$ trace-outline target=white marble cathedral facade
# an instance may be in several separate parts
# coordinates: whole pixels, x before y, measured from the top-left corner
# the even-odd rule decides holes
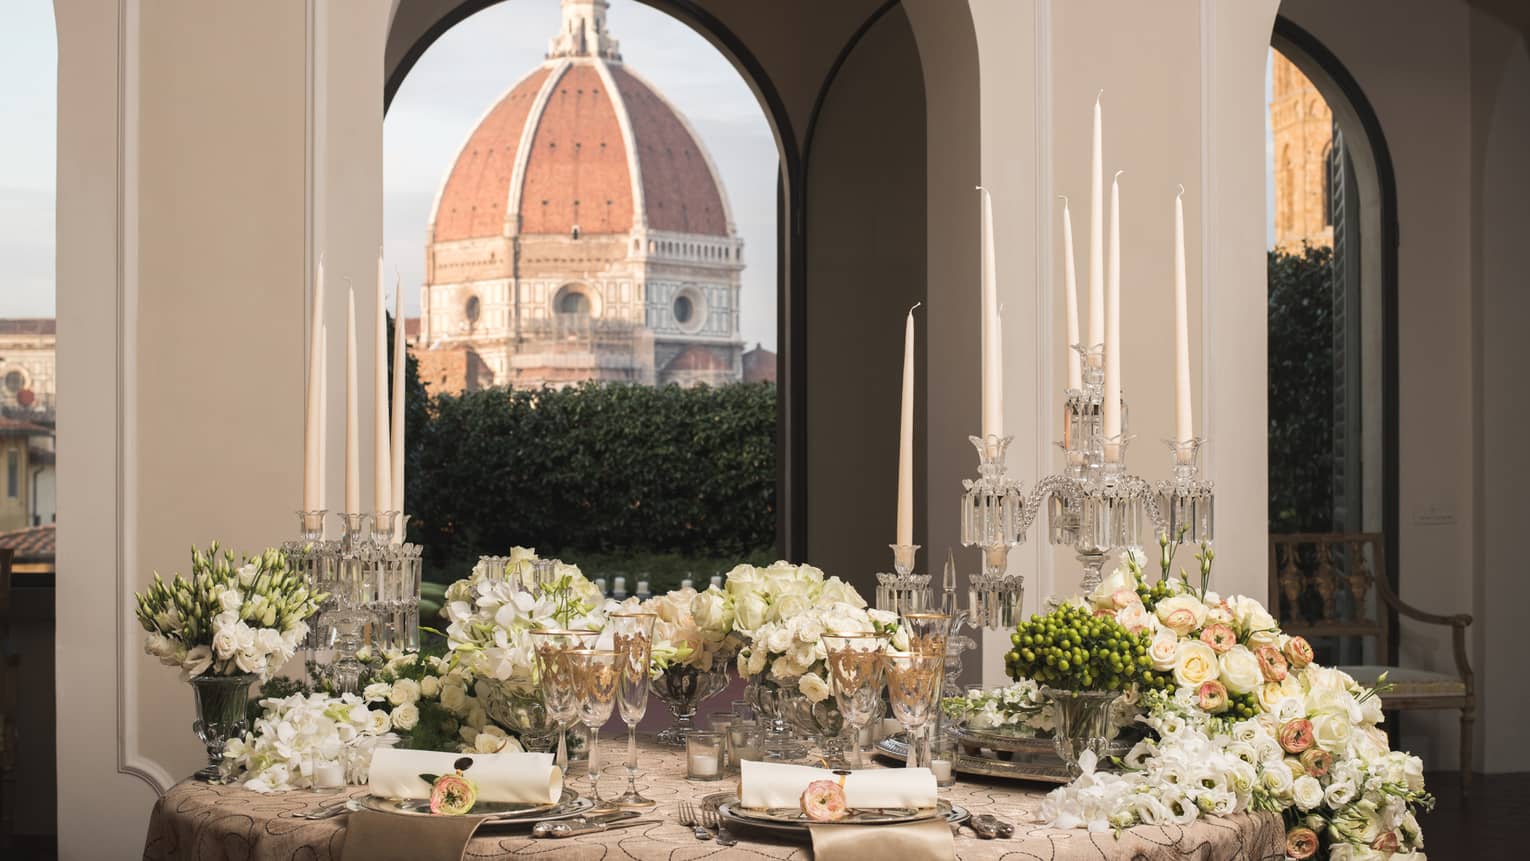
[[[680,112],[622,62],[618,44],[606,29],[606,0],[562,0],[562,31],[551,41],[546,61],[510,88],[476,126],[443,183],[431,217],[419,332],[414,345],[425,383],[435,391],[463,391],[503,385],[519,388],[566,385],[587,379],[651,384],[721,384],[742,378],[739,302],[743,254],[722,181],[705,147]]]

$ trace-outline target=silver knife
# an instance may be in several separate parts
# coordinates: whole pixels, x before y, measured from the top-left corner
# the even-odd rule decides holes
[[[542,838],[566,838],[641,825],[658,824],[661,820],[653,819],[649,820],[629,819],[589,822],[582,824],[575,824],[565,821],[539,823],[533,830],[533,837]]]

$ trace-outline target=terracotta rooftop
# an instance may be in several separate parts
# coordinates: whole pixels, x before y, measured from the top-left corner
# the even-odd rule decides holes
[[[0,548],[11,548],[15,550],[17,560],[42,559],[51,559],[55,556],[56,542],[56,523],[5,532],[0,532]]]
[[[731,364],[727,358],[701,345],[692,345],[683,348],[666,366],[666,371],[705,371],[730,369]]]
[[[642,216],[651,229],[726,237],[729,227],[723,196],[703,148],[676,109],[647,84],[616,61],[586,56],[547,63],[514,85],[486,115],[464,145],[442,187],[434,215],[433,242],[505,236],[507,209],[519,212],[519,224],[507,228],[529,234],[569,234],[577,224],[582,234],[627,233]],[[632,174],[638,170],[644,213],[637,213]],[[511,200],[519,170],[519,201]],[[628,151],[628,132],[637,163]],[[605,81],[615,82],[614,94]]]

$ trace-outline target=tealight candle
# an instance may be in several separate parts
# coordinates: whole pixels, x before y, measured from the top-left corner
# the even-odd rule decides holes
[[[691,731],[687,737],[688,766],[687,777],[693,780],[714,780],[722,778],[720,737],[714,732]]]
[[[346,784],[344,767],[339,762],[321,762],[314,765],[313,780],[316,789],[338,789]]]
[[[938,786],[946,786],[954,783],[952,764],[950,760],[942,759],[932,759],[930,767],[936,779]]]

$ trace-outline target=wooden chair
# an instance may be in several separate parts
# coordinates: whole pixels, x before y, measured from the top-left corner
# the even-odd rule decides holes
[[[1386,580],[1382,536],[1377,533],[1270,535],[1270,606],[1285,631],[1311,639],[1348,637],[1375,640],[1376,663],[1338,667],[1364,685],[1374,685],[1381,673],[1386,671],[1391,689],[1381,697],[1386,710],[1460,709],[1460,774],[1463,788],[1470,785],[1475,714],[1474,676],[1467,655],[1466,632],[1473,619],[1469,614],[1440,615],[1422,611],[1400,600]],[[1392,666],[1388,637],[1396,615],[1451,628],[1456,674]],[[1373,586],[1377,601],[1369,600]]]

